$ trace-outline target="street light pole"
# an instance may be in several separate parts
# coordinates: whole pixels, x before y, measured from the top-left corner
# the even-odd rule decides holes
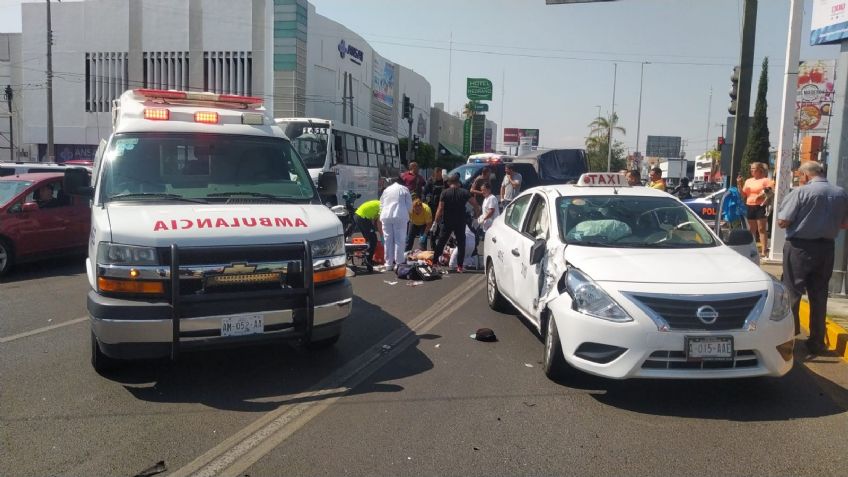
[[[53,102],[52,81],[53,77],[52,64],[52,45],[53,39],[51,21],[51,17],[50,0],[47,0],[46,4],[47,22],[47,64],[46,79],[47,113],[47,148],[46,155],[49,162],[55,162],[54,149],[54,134],[53,111]]]
[[[641,121],[642,101],[643,85],[644,67],[646,64],[650,64],[650,62],[644,61],[641,63],[640,82],[640,86],[639,99],[638,110],[637,123],[636,156],[641,157],[639,145],[640,145],[640,133]]]
[[[617,63],[614,63],[614,79],[612,101],[612,113],[611,113],[608,125],[608,164],[607,171],[611,173],[611,163],[613,143],[612,144],[613,134],[613,124],[615,116],[615,95],[616,91],[617,71]]]

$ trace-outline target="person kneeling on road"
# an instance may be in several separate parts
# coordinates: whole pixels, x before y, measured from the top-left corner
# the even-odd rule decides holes
[[[369,247],[368,256],[369,262],[373,264],[378,242],[377,234],[382,235],[382,228],[380,218],[380,201],[376,199],[362,203],[354,212],[354,219],[358,228],[367,242]]]
[[[433,222],[431,208],[419,198],[414,198],[412,204],[412,209],[409,214],[409,229],[406,242],[405,251],[412,251],[415,244],[415,239],[423,235],[431,229]]]
[[[441,229],[435,250],[439,253],[443,250],[452,233],[457,240],[458,255],[457,260],[457,272],[462,274],[466,250],[466,244],[463,238],[465,234],[466,222],[465,205],[470,204],[479,214],[479,206],[469,191],[461,188],[458,174],[452,174],[448,180],[448,188],[442,193],[433,226],[430,231],[435,234],[435,225],[443,220]]]

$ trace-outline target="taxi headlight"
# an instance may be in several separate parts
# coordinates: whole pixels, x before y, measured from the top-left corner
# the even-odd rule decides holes
[[[310,243],[313,258],[326,257],[330,257],[345,254],[344,241],[343,235],[339,235],[332,237],[314,241]]]
[[[566,287],[573,299],[573,306],[576,311],[595,317],[615,322],[628,322],[633,320],[601,287],[576,269],[570,269],[566,275]]]
[[[103,265],[159,265],[157,253],[155,248],[124,245],[105,242],[100,242],[98,249],[98,264]]]
[[[790,303],[789,294],[783,285],[776,280],[773,280],[773,304],[770,316],[770,320],[775,321],[780,321],[786,318],[790,312]]]

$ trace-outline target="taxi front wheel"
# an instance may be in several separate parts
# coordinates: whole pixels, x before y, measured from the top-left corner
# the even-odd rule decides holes
[[[488,304],[491,309],[502,312],[509,311],[510,306],[499,290],[497,285],[497,281],[492,261],[493,260],[489,259],[486,266],[487,298]]]
[[[543,369],[547,377],[551,379],[564,378],[572,369],[569,364],[565,360],[555,320],[547,311],[544,341],[544,352]]]

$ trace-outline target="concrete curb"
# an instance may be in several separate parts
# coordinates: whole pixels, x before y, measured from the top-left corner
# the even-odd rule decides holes
[[[828,318],[826,321],[825,343],[828,350],[834,352],[844,360],[848,361],[848,332],[839,325]],[[809,334],[809,303],[806,299],[802,299],[799,310],[799,319],[801,327]]]

